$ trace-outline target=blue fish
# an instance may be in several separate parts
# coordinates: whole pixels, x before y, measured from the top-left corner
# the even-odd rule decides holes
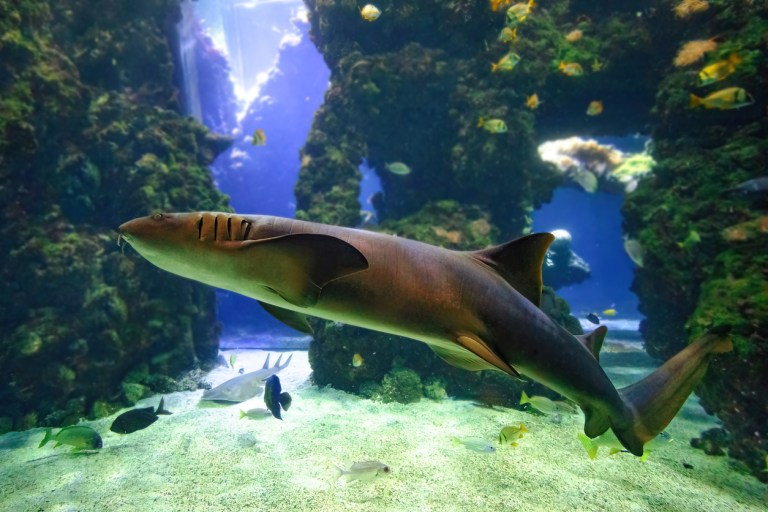
[[[290,395],[286,392],[281,392],[281,384],[278,375],[273,375],[265,380],[265,386],[264,401],[267,407],[274,416],[282,421],[281,412],[281,406],[286,412],[289,408],[292,400]]]

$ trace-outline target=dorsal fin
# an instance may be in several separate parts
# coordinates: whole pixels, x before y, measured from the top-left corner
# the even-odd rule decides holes
[[[541,271],[545,256],[550,244],[555,239],[551,233],[540,233],[528,235],[494,247],[470,253],[472,257],[493,269],[520,293],[538,307],[541,299],[542,277]]]
[[[601,325],[588,334],[580,335],[575,336],[592,354],[599,363],[599,354],[607,332],[607,326]]]

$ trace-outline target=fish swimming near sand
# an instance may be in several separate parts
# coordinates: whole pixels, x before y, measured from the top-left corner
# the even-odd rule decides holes
[[[567,402],[561,401],[556,401],[544,396],[535,396],[529,397],[523,390],[519,404],[520,406],[527,404],[531,407],[542,413],[550,415],[564,414],[569,415],[577,414],[577,410],[575,406]]]
[[[452,437],[451,439],[454,444],[460,444],[469,450],[478,452],[483,453],[492,453],[496,452],[496,448],[485,440],[481,438],[474,437],[466,438],[462,438]]]
[[[610,429],[597,438],[591,439],[582,433],[579,433],[578,437],[582,445],[585,449],[590,459],[594,460],[596,458],[599,448],[604,447],[609,448],[610,456],[623,451],[625,449]],[[645,451],[643,455],[640,459],[641,462],[646,460],[650,453],[657,450],[672,441],[672,437],[666,432],[662,432],[644,446]]]
[[[552,320],[539,308],[542,284],[541,269],[548,248],[554,237],[549,233],[531,234],[504,244],[472,252],[452,250],[386,234],[277,217],[216,212],[164,213],[129,221],[119,227],[120,237],[150,262],[166,271],[254,298],[278,319],[305,332],[311,332],[306,314],[425,342],[436,354],[454,366],[473,371],[494,369],[518,378],[522,376],[536,380],[578,404],[585,416],[584,433],[592,439],[612,429],[623,446],[638,457],[643,454],[643,445],[663,431],[702,378],[712,355],[732,350],[732,342],[723,332],[709,332],[689,345],[640,382],[617,390],[599,364],[599,352],[608,329],[602,325],[587,335],[575,336]]]
[[[390,472],[390,468],[385,464],[378,461],[369,460],[353,463],[348,470],[336,465],[339,478],[345,478],[347,482],[362,480],[360,481],[370,480],[381,474],[385,474]]]
[[[159,419],[159,415],[170,415],[172,413],[164,409],[164,400],[162,397],[156,410],[154,407],[140,408],[135,408],[121,414],[115,419],[110,427],[110,431],[121,434],[128,434],[146,428]]]
[[[292,353],[285,362],[281,364],[282,353],[273,367],[269,368],[269,354],[262,369],[240,375],[204,392],[201,398],[203,400],[233,402],[239,403],[257,396],[262,390],[264,385],[264,381],[288,366],[292,357]]]
[[[72,451],[93,450],[102,449],[102,438],[93,428],[83,425],[75,425],[62,428],[59,432],[54,435],[52,428],[47,428],[44,437],[38,445],[39,448],[44,446],[51,441],[55,441],[54,448],[64,445],[72,446]]]
[[[267,418],[272,417],[272,413],[268,410],[263,408],[253,408],[246,411],[240,410],[240,419],[249,418],[247,419],[258,420]]]
[[[287,411],[291,405],[292,399],[289,393],[285,392],[282,392],[281,384],[278,375],[274,375],[265,380],[265,387],[264,400],[265,404],[275,418],[282,420],[281,413],[281,409]]]

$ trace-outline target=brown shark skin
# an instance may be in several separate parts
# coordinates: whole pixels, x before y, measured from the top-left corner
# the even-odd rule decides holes
[[[632,427],[635,413],[627,407],[592,353],[578,339],[554,322],[495,271],[471,255],[385,234],[268,216],[252,216],[200,212],[181,214],[164,214],[132,220],[120,226],[119,232],[141,255],[160,268],[214,286],[230,290],[288,310],[415,339],[436,347],[467,347],[493,367],[510,374],[517,372],[540,382],[579,404],[587,414],[586,434],[593,438],[611,427],[622,432]],[[244,240],[263,240],[293,234],[328,235],[351,245],[365,257],[369,267],[332,280],[323,286],[316,303],[308,307],[296,306],[275,291],[292,278],[273,258],[260,261],[255,253],[242,250]],[[641,444],[629,449],[637,455],[643,454]],[[590,427],[589,415],[603,418]]]

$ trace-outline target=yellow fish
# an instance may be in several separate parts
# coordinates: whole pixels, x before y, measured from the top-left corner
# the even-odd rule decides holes
[[[494,134],[503,133],[507,133],[507,125],[503,120],[499,119],[491,119],[485,120],[480,116],[477,126],[483,128],[489,132]]]
[[[699,86],[705,86],[724,79],[736,70],[736,65],[741,63],[742,61],[741,57],[735,53],[731,53],[727,59],[721,60],[711,64],[703,68],[698,75],[699,79]]]
[[[597,100],[590,102],[586,114],[590,116],[597,116],[603,113],[603,104],[601,100]]]
[[[611,308],[603,311],[602,314],[606,316],[614,316],[617,314],[617,310],[613,308]]]
[[[381,11],[377,7],[372,4],[366,4],[361,10],[361,17],[367,21],[372,22],[378,19],[381,15]]]
[[[537,109],[541,102],[539,99],[538,95],[535,93],[527,97],[526,102],[526,106],[531,109],[533,110]]]
[[[562,73],[568,76],[582,76],[584,72],[581,64],[574,62],[569,62],[561,61],[558,68]]]
[[[363,358],[360,353],[355,353],[352,359],[352,363],[353,367],[358,367],[362,366],[364,362]]]
[[[742,88],[736,87],[730,87],[712,93],[703,98],[690,93],[690,108],[694,109],[702,105],[706,109],[716,109],[725,110],[741,108],[750,105],[754,103],[754,99],[747,91]]]
[[[526,3],[518,3],[513,5],[507,10],[506,17],[506,22],[509,27],[513,28],[525,21],[532,10],[536,5],[535,0],[530,0]]]
[[[502,429],[499,435],[499,440],[500,444],[505,444],[509,443],[513,446],[517,446],[516,440],[522,438],[524,433],[529,431],[521,421],[519,427],[515,426],[507,426]]]
[[[258,128],[254,133],[252,137],[252,144],[255,146],[262,146],[266,145],[266,134],[262,128]]]
[[[498,40],[503,43],[511,43],[517,39],[517,28],[512,29],[508,27],[504,27],[501,31],[499,35]]]
[[[497,12],[511,3],[511,0],[490,0],[490,4],[491,8],[492,11]]]
[[[505,55],[496,63],[491,63],[491,68],[492,72],[500,71],[505,72],[512,71],[522,58],[514,52],[510,52]]]

